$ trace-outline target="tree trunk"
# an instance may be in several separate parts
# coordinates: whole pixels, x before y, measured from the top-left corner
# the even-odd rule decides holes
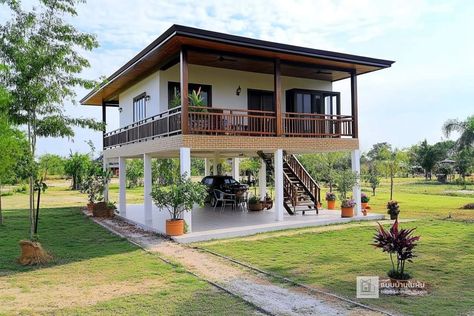
[[[34,234],[37,235],[38,231],[38,224],[39,216],[40,202],[41,190],[41,186],[38,190],[37,204],[36,211],[35,221],[34,230]]]
[[[376,196],[376,187],[372,187],[372,192],[373,196]]]
[[[34,203],[34,183],[33,176],[29,176],[29,205],[30,209],[29,212],[30,226],[30,230],[29,234],[30,236],[30,240],[33,240],[34,235],[35,213],[34,215],[35,210]]]

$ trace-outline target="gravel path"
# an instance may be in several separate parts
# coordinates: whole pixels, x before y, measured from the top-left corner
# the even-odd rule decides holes
[[[92,219],[111,231],[124,237],[150,252],[155,253],[167,260],[181,265],[187,270],[206,280],[214,283],[258,307],[270,315],[381,315],[380,313],[369,310],[331,296],[315,293],[299,287],[277,285],[271,282],[266,275],[260,274],[219,257],[173,242],[118,219],[97,219]]]

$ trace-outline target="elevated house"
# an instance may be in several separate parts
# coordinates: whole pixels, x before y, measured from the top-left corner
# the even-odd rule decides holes
[[[309,223],[316,218],[324,218],[324,214],[301,217],[297,221],[291,216],[301,209],[320,211],[318,207],[321,199],[319,186],[298,161],[295,154],[337,151],[350,151],[352,155],[352,169],[359,173],[358,99],[357,76],[390,67],[393,61],[384,60],[265,41],[176,25],[175,24],[114,73],[99,88],[92,91],[81,100],[81,104],[102,107],[102,120],[106,122],[106,107],[119,108],[120,128],[103,134],[104,161],[118,160],[120,175],[119,213],[124,217],[160,231],[164,224],[158,223],[151,198],[151,158],[179,157],[181,174],[190,174],[191,157],[206,158],[206,173],[217,172],[215,159],[232,158],[234,177],[238,178],[239,158],[257,156],[263,160],[259,181],[260,196],[266,191],[265,174],[272,173],[275,185],[273,210],[259,224],[277,225],[286,221]],[[126,160],[138,158],[144,161],[144,203],[138,207],[126,204]],[[206,224],[187,213],[185,217],[189,232],[203,231]],[[350,82],[350,96],[333,90],[333,82],[344,79]],[[187,96],[194,90],[201,93],[206,107],[191,105]],[[220,228],[219,223],[239,221],[227,217],[206,228]],[[356,200],[360,201],[360,187],[356,186],[353,193]],[[342,99],[351,106],[343,112]],[[356,215],[360,215],[360,203],[356,207]],[[206,221],[214,220],[212,215]],[[227,230],[233,227],[223,225]]]

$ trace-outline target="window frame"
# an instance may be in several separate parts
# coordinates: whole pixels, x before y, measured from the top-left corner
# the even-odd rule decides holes
[[[146,114],[147,102],[147,96],[146,92],[144,92],[133,98],[132,109],[133,123],[139,122],[147,118]],[[143,114],[141,118],[139,119],[137,119],[137,114],[140,114],[140,111],[136,109],[136,106],[139,106],[138,102],[140,101],[143,100]]]

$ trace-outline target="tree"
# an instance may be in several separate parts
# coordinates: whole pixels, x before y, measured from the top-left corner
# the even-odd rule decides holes
[[[333,187],[338,171],[342,171],[350,167],[350,162],[348,153],[336,152],[330,152],[332,153],[314,154],[306,154],[299,156],[300,160],[303,165],[314,178],[318,181],[323,181],[327,183],[329,187],[330,192],[333,192]]]
[[[62,157],[58,155],[52,154],[45,154],[41,156],[40,156],[38,160],[39,166],[39,170],[42,177],[46,180],[48,175],[64,175],[64,169],[65,159]]]
[[[368,159],[372,161],[376,160],[380,161],[385,159],[385,156],[386,152],[391,150],[392,148],[390,144],[386,142],[380,142],[382,143],[378,143],[374,144],[367,154]]]
[[[127,187],[129,188],[133,188],[138,186],[142,184],[143,183],[144,169],[143,161],[140,159],[133,159],[126,164],[126,173]]]
[[[380,151],[380,159],[382,159],[383,164],[385,168],[386,175],[390,178],[390,200],[393,200],[394,178],[397,172],[401,170],[406,164],[408,157],[407,153],[401,150],[397,149],[391,149],[391,146],[387,147]]]
[[[338,171],[336,174],[335,179],[337,185],[337,189],[339,192],[341,202],[347,200],[347,192],[351,191],[356,183],[357,183],[357,173],[356,173],[349,169],[345,169],[347,170]],[[359,202],[361,201],[357,201],[357,203]]]
[[[426,139],[417,147],[416,153],[418,161],[420,165],[425,171],[425,180],[431,179],[432,170],[433,170],[439,160],[438,154],[434,150],[433,146],[429,145]]]
[[[2,0],[1,3],[7,3],[12,13],[12,19],[4,25],[0,26],[0,61],[7,66],[7,71],[0,79],[1,84],[5,86],[11,97],[8,103],[7,114],[12,123],[26,126],[31,156],[35,155],[37,139],[41,137],[74,137],[73,126],[87,127],[98,130],[103,129],[103,124],[90,119],[68,117],[64,110],[64,101],[71,100],[74,104],[75,88],[79,87],[90,89],[96,86],[94,82],[80,78],[79,75],[84,68],[89,67],[89,62],[79,54],[79,51],[88,51],[98,46],[97,42],[94,36],[79,31],[65,20],[77,15],[75,6],[85,1],[79,0],[39,0],[39,5],[28,11],[23,10],[19,0]],[[31,173],[29,177],[30,212],[30,240],[34,237],[35,223],[34,188],[35,174]]]
[[[461,178],[461,179],[465,189],[466,187],[466,183],[465,178],[467,173],[468,174],[474,167],[474,149],[469,148],[465,148],[463,149],[458,151],[455,156],[455,166],[454,166],[456,170],[459,174]]]
[[[368,166],[367,170],[363,176],[364,180],[368,183],[370,184],[372,191],[372,195],[375,196],[376,194],[376,189],[379,185],[380,183],[380,179],[381,175],[379,171],[380,167],[377,165],[380,164],[376,161],[370,161],[369,163],[368,161]]]
[[[177,159],[173,159],[167,158],[169,159],[156,159],[152,161],[152,179],[154,184],[159,184],[164,186],[169,185],[173,183],[180,178],[179,169],[179,162]]]
[[[191,176],[200,176],[204,174],[205,165],[204,160],[205,159],[196,158],[198,159],[192,159],[191,162]]]
[[[64,168],[66,175],[70,176],[72,180],[71,188],[74,190],[79,190],[84,177],[89,171],[92,163],[88,154],[72,153],[71,151],[69,158],[65,161]]]
[[[443,131],[448,138],[456,130],[460,135],[456,143],[458,148],[461,150],[465,148],[474,147],[474,115],[470,115],[465,121],[461,121],[457,119],[451,119],[445,122],[443,126]]]

